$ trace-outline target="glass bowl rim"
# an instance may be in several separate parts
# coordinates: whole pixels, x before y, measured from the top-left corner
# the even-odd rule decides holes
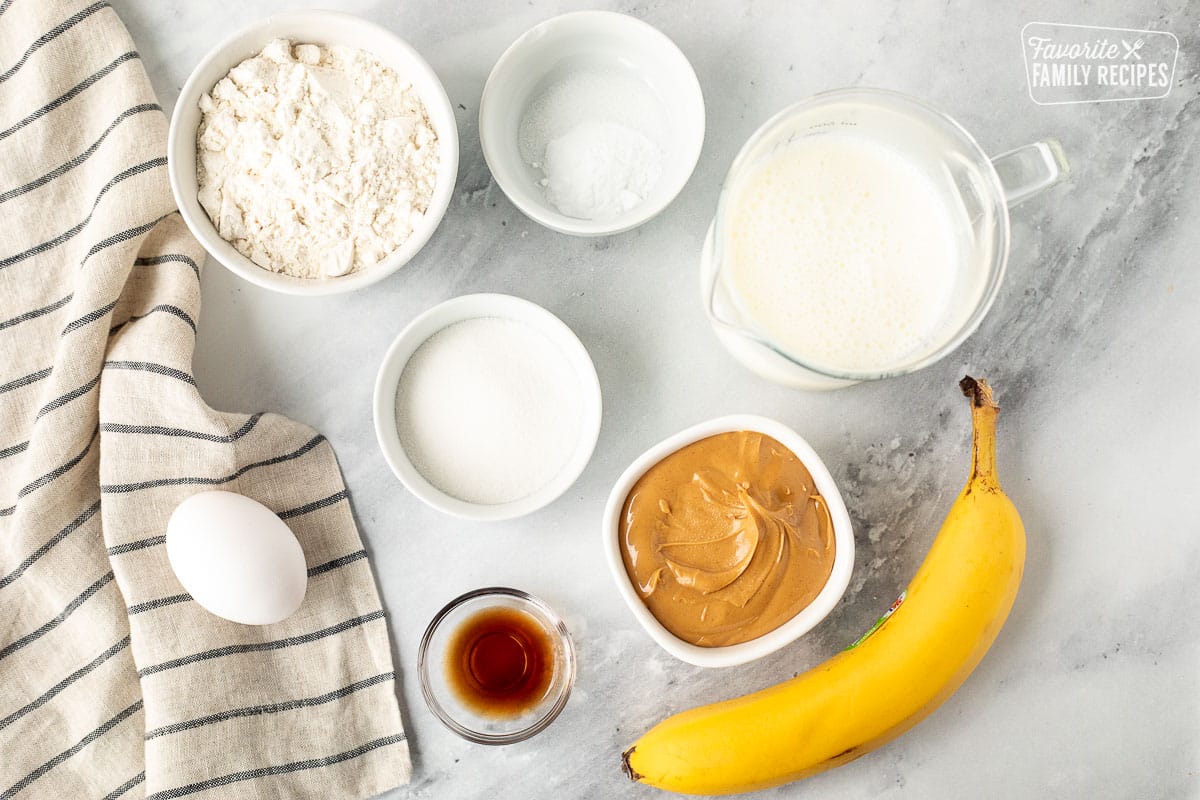
[[[449,602],[436,614],[428,625],[421,639],[418,655],[418,678],[422,694],[428,707],[445,726],[466,740],[483,745],[503,745],[524,741],[546,729],[559,715],[567,703],[575,682],[577,671],[576,655],[572,639],[561,616],[543,600],[536,596],[518,589],[499,586],[490,586],[470,591],[460,595]],[[562,686],[549,709],[524,728],[501,734],[485,733],[466,726],[452,716],[436,697],[430,680],[429,645],[441,624],[454,612],[471,601],[489,597],[508,597],[534,607],[552,624],[546,631],[560,643],[564,658],[559,667],[563,672]]]

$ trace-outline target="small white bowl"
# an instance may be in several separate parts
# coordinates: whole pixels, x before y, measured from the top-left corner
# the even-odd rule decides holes
[[[546,227],[569,235],[592,236],[612,234],[635,228],[657,215],[675,198],[687,182],[697,162],[704,139],[705,121],[704,101],[699,82],[687,58],[666,35],[643,21],[620,13],[583,10],[558,16],[536,25],[517,39],[498,60],[486,82],[480,105],[479,127],[482,149],[491,172],[506,195],[527,216]],[[661,103],[669,130],[664,141],[663,172],[650,194],[637,206],[615,218],[596,221],[566,216],[549,203],[538,183],[543,173],[524,161],[520,152],[519,127],[531,102],[560,75],[581,65],[591,67],[602,65],[639,76]]]
[[[344,12],[311,10],[274,14],[237,32],[213,48],[197,65],[180,92],[172,114],[168,137],[168,174],[178,208],[189,229],[211,255],[234,273],[256,285],[282,293],[298,295],[324,295],[347,292],[376,283],[400,269],[425,245],[439,224],[451,200],[456,179],[459,154],[458,134],[453,108],[434,70],[410,45],[383,27]],[[327,279],[304,279],[276,273],[254,263],[221,238],[199,201],[196,169],[196,136],[201,118],[199,100],[234,66],[260,52],[266,44],[279,37],[299,43],[350,46],[370,52],[412,84],[424,104],[439,141],[440,160],[433,196],[422,220],[399,249],[374,266],[346,276]]]
[[[834,609],[847,588],[854,563],[854,538],[852,524],[838,489],[830,473],[811,446],[792,429],[774,420],[754,415],[731,415],[707,421],[683,430],[652,447],[636,459],[618,479],[608,499],[602,523],[603,545],[614,581],[631,612],[654,641],[677,659],[702,667],[724,667],[742,664],[765,656],[789,644],[813,628]],[[681,640],[665,628],[652,614],[637,593],[625,569],[620,544],[620,517],[625,501],[634,485],[650,468],[672,453],[692,443],[716,434],[743,430],[754,431],[773,437],[798,457],[812,475],[816,488],[826,501],[833,527],[835,554],[831,573],[825,585],[814,600],[783,625],[751,641],[720,647],[702,647]]]
[[[536,511],[558,498],[575,482],[590,460],[600,431],[602,412],[601,390],[595,368],[585,347],[571,329],[551,312],[527,300],[503,294],[473,294],[453,298],[423,312],[401,331],[387,351],[377,376],[373,398],[373,414],[377,438],[387,463],[406,488],[426,504],[444,513],[460,518],[481,521],[495,521],[516,518]],[[446,493],[426,479],[412,463],[402,445],[395,418],[396,391],[403,371],[414,352],[435,333],[455,323],[475,318],[500,318],[521,322],[542,333],[558,346],[571,364],[583,398],[584,412],[576,450],[556,478],[532,494],[510,502],[492,505],[472,503]]]

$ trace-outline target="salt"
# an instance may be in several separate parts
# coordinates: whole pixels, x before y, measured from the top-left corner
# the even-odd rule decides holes
[[[658,98],[640,78],[623,70],[589,67],[570,70],[539,93],[527,108],[519,128],[519,143],[523,160],[544,175],[537,181],[550,203],[567,216],[591,220],[613,219],[643,203],[661,177],[666,123]]]
[[[456,323],[434,334],[415,351],[403,371],[397,389],[395,409],[400,442],[415,468],[435,487],[464,501],[479,504],[498,504],[516,501],[539,490],[560,474],[574,453],[583,428],[584,398],[570,360],[553,341],[524,322],[485,316]]]

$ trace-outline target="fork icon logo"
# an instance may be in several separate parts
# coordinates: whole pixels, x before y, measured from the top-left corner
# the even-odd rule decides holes
[[[1132,57],[1141,62],[1141,56],[1138,52],[1144,44],[1144,39],[1138,38],[1131,44],[1122,38],[1121,43],[1125,50],[1122,60],[1127,60]]]

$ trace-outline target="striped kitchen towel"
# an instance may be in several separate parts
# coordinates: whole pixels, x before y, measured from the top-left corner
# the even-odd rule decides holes
[[[88,0],[0,0],[0,800],[43,798],[359,798],[408,782],[411,764],[398,710],[386,620],[330,444],[314,431],[276,415],[220,413],[205,406],[190,370],[200,301],[201,251],[174,210],[165,168],[166,121],[128,34],[108,3]],[[210,615],[189,598],[172,574],[163,545],[167,518],[182,499],[211,487],[240,492],[273,508],[297,534],[309,565],[308,593],[300,610],[281,624],[242,627]]]

